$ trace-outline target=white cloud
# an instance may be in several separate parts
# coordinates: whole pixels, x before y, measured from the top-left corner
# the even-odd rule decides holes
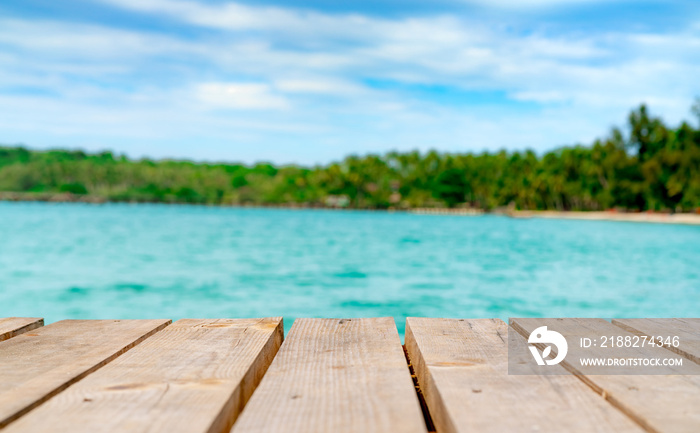
[[[673,122],[686,115],[693,97],[700,92],[700,58],[691,54],[700,49],[700,26],[669,33],[552,34],[534,31],[527,36],[455,16],[431,16],[390,19],[348,14],[327,14],[291,8],[256,7],[232,3],[215,6],[188,1],[142,0],[101,0],[125,8],[215,30],[200,36],[182,36],[63,22],[0,19],[0,94],[13,87],[45,89],[48,95],[6,95],[0,104],[0,129],[20,141],[46,142],[46,136],[32,135],[37,125],[59,137],[127,137],[137,143],[139,135],[157,140],[197,140],[245,146],[252,143],[285,161],[317,162],[355,151],[437,147],[453,150],[536,147],[543,149],[566,143],[589,140],[605,132],[610,124],[623,121],[628,110],[644,100]],[[490,108],[469,104],[469,92],[500,91],[513,102]],[[466,101],[442,101],[439,94],[411,91],[413,85],[423,85],[462,90]],[[366,84],[379,81],[396,83],[386,89]],[[522,102],[531,102],[538,108],[528,111]],[[178,156],[164,148],[162,156]]]
[[[278,31],[299,36],[314,34],[330,34],[337,35],[341,32],[345,37],[353,35],[364,38],[368,37],[366,27],[376,21],[358,14],[332,15],[312,11],[266,6],[250,6],[233,2],[215,5],[206,5],[195,1],[181,0],[97,0],[102,2],[133,11],[143,12],[167,16],[195,25],[234,31],[255,30]]]
[[[284,97],[274,94],[269,85],[256,83],[204,83],[196,86],[196,98],[211,108],[248,109],[258,110],[263,109],[283,109],[289,107],[289,103]]]
[[[68,63],[73,60],[89,59],[93,63],[98,63],[118,57],[146,56],[167,53],[175,53],[194,48],[191,44],[175,39],[158,35],[111,28],[103,26],[43,20],[0,19],[0,42],[13,47],[47,55],[54,54],[52,60]],[[23,59],[29,62],[33,59]]]
[[[531,101],[543,103],[560,102],[566,102],[569,98],[569,96],[559,91],[519,91],[511,94],[511,97],[517,100],[522,101]]]
[[[351,81],[347,80],[320,78],[316,78],[288,79],[285,78],[275,81],[275,88],[287,93],[293,93],[344,96],[356,96],[365,95],[369,92],[366,88]]]

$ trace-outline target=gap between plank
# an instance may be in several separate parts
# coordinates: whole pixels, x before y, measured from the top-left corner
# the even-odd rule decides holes
[[[626,331],[638,336],[643,337],[649,337],[653,338],[654,336],[647,332],[641,329],[635,328],[634,326],[623,321],[626,319],[613,319],[612,324]],[[679,347],[675,347],[671,345],[665,345],[665,344],[661,347],[672,352],[700,365],[700,357],[690,352],[684,350]]]
[[[11,329],[4,333],[0,333],[0,341],[5,341],[16,336],[20,335],[24,333],[38,328],[44,326],[44,318],[37,318],[37,320],[26,324],[15,329]],[[13,318],[5,318],[8,319],[15,319]],[[23,319],[22,317],[18,319]]]
[[[429,433],[435,433],[436,430],[434,425],[422,391],[419,384],[418,379],[412,364],[407,350],[404,344],[402,346],[406,360],[414,386],[420,405],[423,414],[426,427]]]
[[[650,433],[662,433],[650,425],[633,411],[629,410],[626,406],[610,395],[605,389],[595,383],[585,375],[575,369],[565,361],[562,361],[559,365],[592,389],[593,391],[602,396],[604,400],[608,402],[642,428]],[[524,338],[527,340],[530,334],[516,322],[511,322],[510,326]],[[541,351],[545,348],[544,344],[538,343],[534,343]]]
[[[156,328],[153,329],[97,364],[84,371],[50,391],[32,403],[3,420],[0,420],[0,430],[41,405],[79,381],[98,370],[156,333],[160,331],[172,323],[172,320],[168,320]]]

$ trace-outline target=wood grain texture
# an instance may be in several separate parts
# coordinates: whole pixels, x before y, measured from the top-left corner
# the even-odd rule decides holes
[[[106,364],[170,323],[170,320],[68,320],[58,322],[36,329],[0,343],[0,427],[4,426],[39,405],[77,381]]]
[[[38,318],[8,317],[10,318],[0,318],[0,341],[3,341],[31,330],[35,329],[44,325],[44,318]]]
[[[559,376],[508,375],[508,326],[500,319],[476,319],[470,320],[450,319],[408,318],[406,324],[406,347],[437,431],[447,432],[643,432],[640,427],[577,379],[562,369]]]
[[[368,318],[364,319],[297,319],[274,361],[232,430],[236,433],[314,432],[357,433],[381,432],[426,433],[425,423],[393,318]]]
[[[179,320],[93,374],[72,386],[40,407],[10,425],[6,432],[43,432],[70,431],[74,433],[113,432],[223,432],[229,430],[278,350],[283,338],[282,317],[261,319],[217,319],[203,320],[191,319]]]
[[[700,318],[669,318],[667,319],[618,319],[612,320],[612,324],[636,335],[651,337],[657,337],[678,336],[680,343],[678,347],[669,346],[662,346],[671,351],[687,358],[700,365]]]
[[[576,376],[648,431],[653,432],[680,432],[697,433],[700,429],[700,375],[588,375],[585,368],[576,369],[566,360],[572,357],[578,357],[575,344],[569,344],[569,353],[560,365],[570,371],[575,370],[580,375]],[[634,335],[602,319],[518,319],[513,321],[513,325],[523,336],[528,335],[536,328],[544,325],[565,335],[575,341],[578,335],[598,335],[631,336]],[[635,358],[644,357],[656,357],[663,358],[676,356],[664,349],[658,347],[614,349],[595,347],[587,349],[586,356],[606,358],[611,356]],[[698,367],[691,363],[689,367]]]

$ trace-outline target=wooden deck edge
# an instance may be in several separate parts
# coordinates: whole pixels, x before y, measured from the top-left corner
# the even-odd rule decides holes
[[[607,391],[585,375],[575,369],[568,363],[564,360],[559,365],[565,369],[588,386],[601,397],[646,431],[650,433],[661,433],[640,416],[613,396],[608,393]],[[513,320],[509,325],[524,338],[527,340],[530,333]],[[540,344],[535,344],[540,350],[544,350],[544,345]]]
[[[4,419],[0,420],[0,429],[4,428],[9,424],[33,410],[79,381],[98,370],[120,356],[172,323],[172,320],[167,320],[162,324],[148,332],[105,359],[101,362],[89,368],[50,391],[37,400]]]
[[[283,320],[280,316],[278,324],[265,345],[260,351],[234,392],[222,408],[218,416],[213,422],[207,433],[212,433],[229,432],[251,397],[256,388],[257,388],[279,350],[284,339],[284,331]]]
[[[408,320],[406,320],[405,333],[405,352],[407,355],[407,362],[409,362],[415,374],[417,387],[420,391],[425,400],[426,415],[430,418],[433,429],[438,430],[442,433],[456,433],[457,431],[449,416],[446,412],[445,405],[439,392],[432,382],[432,378],[421,354]]]

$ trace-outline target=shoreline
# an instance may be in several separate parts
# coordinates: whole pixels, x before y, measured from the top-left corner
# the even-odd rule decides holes
[[[643,212],[629,213],[609,211],[513,211],[508,213],[509,217],[525,219],[532,218],[557,219],[586,220],[591,221],[608,221],[665,224],[700,225],[700,214],[686,213],[681,213],[671,214],[651,212]]]
[[[0,202],[26,202],[97,204],[153,204],[239,208],[284,209],[301,210],[306,209],[329,210],[343,210],[399,212],[420,215],[440,215],[463,216],[497,215],[520,219],[540,218],[549,219],[558,219],[647,223],[693,225],[700,225],[700,213],[678,213],[674,214],[654,212],[583,211],[523,210],[509,210],[501,209],[489,211],[473,208],[389,208],[385,209],[336,207],[312,204],[219,204],[164,202],[111,201],[99,196],[85,195],[79,195],[68,193],[32,193],[0,192]]]

